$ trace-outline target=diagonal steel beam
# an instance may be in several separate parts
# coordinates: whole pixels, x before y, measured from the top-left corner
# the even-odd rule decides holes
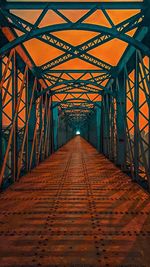
[[[53,68],[71,59],[78,57],[86,61],[86,62],[94,64],[95,66],[103,68],[105,70],[110,70],[112,66],[109,64],[89,54],[82,51],[82,53],[78,51],[77,52],[77,47],[75,47],[57,37],[52,36],[54,35],[48,34],[41,36],[39,36],[36,38],[49,44],[61,50],[66,52],[66,53],[52,61],[47,64],[47,67]],[[19,30],[23,31],[25,33],[31,33],[35,27],[35,24],[32,24],[19,17],[4,10],[2,11],[1,9],[1,11],[9,20],[8,26],[14,27]],[[39,16],[38,20],[39,22],[39,20],[41,16]],[[46,14],[46,10],[44,14]],[[74,25],[73,23],[70,24]],[[67,52],[70,51],[70,53]]]
[[[86,80],[87,81],[92,84],[99,87],[99,85],[101,85],[104,81],[109,79],[110,77],[111,79],[111,75],[106,74],[103,74],[99,75],[95,77],[91,76],[93,78],[86,79]],[[68,84],[68,80],[63,78],[61,78],[63,73],[64,72],[61,72],[61,76],[59,77],[58,77],[54,75],[47,74],[43,76],[44,79],[50,82],[55,86],[57,86],[58,81],[59,82],[63,82],[62,83],[67,81]],[[80,80],[80,79],[74,79],[70,80],[70,82],[74,83],[75,86],[78,86],[78,84],[77,84]],[[84,84],[85,81],[85,79],[84,79],[82,80]],[[69,70],[68,73],[69,75]]]
[[[98,33],[101,32],[105,34],[111,35],[112,37],[117,38],[135,47],[140,50],[146,55],[150,55],[150,50],[147,46],[130,36],[126,34],[121,32],[121,33],[114,29],[98,25],[97,25],[85,23],[78,25],[73,29],[78,30],[82,30],[96,32]],[[69,30],[71,25],[69,23],[66,23],[62,24],[52,25],[37,29],[33,30],[30,35],[26,34],[24,34],[6,45],[0,49],[0,53],[2,54],[16,46],[24,42],[40,35],[44,34],[48,32],[53,32],[60,31]]]
[[[60,104],[64,104],[69,102],[72,101],[74,101],[71,103],[78,103],[79,105],[80,102],[75,100],[81,100],[85,102],[81,102],[81,103],[85,104],[83,103],[92,104],[95,106],[100,107],[97,102],[93,102],[92,100],[88,100],[83,98],[71,98],[69,99],[63,100],[54,104],[55,105],[52,105],[51,109],[52,107],[52,109],[60,105]]]
[[[76,84],[73,80],[65,80],[67,81],[59,82],[59,81],[55,84],[48,87],[42,91],[38,93],[37,94],[36,96],[37,98],[49,91],[56,87],[57,86],[63,85],[64,84],[69,85],[69,84],[75,88],[75,84]],[[107,92],[107,88],[101,85],[98,85],[93,82],[86,80],[88,81],[84,80],[79,80],[77,83],[77,86],[89,85],[90,84],[97,86],[103,90],[106,90]]]
[[[50,34],[47,34],[42,36],[42,37],[47,35],[49,44],[50,44],[61,50],[63,49],[63,51],[67,49],[67,52],[53,61],[47,62],[47,68],[53,67],[63,63],[75,57],[80,57],[84,60],[90,63],[92,63],[92,62],[99,67],[105,67],[109,71],[111,67],[112,66],[98,59],[96,61],[96,58],[92,58],[92,56],[85,52],[94,48],[99,45],[112,39],[111,35],[100,34],[97,38],[97,36],[84,43],[83,44],[76,47],[74,47],[60,39],[56,38],[52,35],[51,37]],[[139,23],[141,23],[141,18],[143,18],[143,14],[142,12],[116,25],[116,28],[118,32],[125,32],[130,30],[138,26]],[[33,27],[33,25],[12,14],[3,11],[4,14],[9,17],[13,24],[14,22],[14,27],[17,23],[17,27],[24,32],[30,31]],[[44,70],[45,69],[46,65],[43,65]],[[68,51],[71,51],[71,55],[70,52],[68,55]],[[71,28],[72,24],[70,24]],[[41,37],[36,37],[40,38],[41,40]]]
[[[70,53],[66,53],[60,56],[55,59],[50,61],[42,66],[44,70],[52,68],[64,63],[73,58],[78,57],[89,63],[91,63],[96,66],[98,67],[102,67],[102,69],[105,69],[109,71],[111,70],[112,66],[105,62],[98,60],[100,59],[95,58],[86,52],[97,47],[113,39],[114,38],[110,35],[99,34],[98,36],[92,38],[86,42],[82,44],[75,47],[72,47],[71,51],[75,51],[74,52],[74,56],[73,53],[71,58],[71,52]],[[115,26],[113,24],[113,28],[119,32],[123,32],[124,33],[135,28],[141,24],[141,20],[145,17],[144,16],[143,12],[139,12],[139,13],[129,18]]]

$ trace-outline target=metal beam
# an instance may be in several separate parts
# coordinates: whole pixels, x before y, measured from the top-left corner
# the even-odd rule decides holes
[[[65,84],[69,85],[69,84],[73,86],[75,88],[76,83],[77,85],[83,87],[81,86],[91,84],[100,88],[106,91],[108,91],[107,88],[101,85],[99,85],[91,81],[85,80],[80,80],[76,82],[77,81],[71,80],[65,80],[67,81],[59,82],[59,81],[55,83],[55,84],[48,87],[40,92],[39,91],[36,95],[37,98],[56,87],[57,86],[59,86]]]
[[[146,55],[150,55],[150,50],[147,46],[143,44],[139,41],[132,37],[126,34],[121,32],[121,33],[115,29],[97,25],[85,23],[81,23],[83,24],[75,25],[74,25],[73,29],[76,30],[82,30],[96,32],[100,33],[104,33],[112,36],[115,38],[117,38],[133,46],[140,50]],[[72,28],[72,24],[74,23],[61,23],[63,24],[52,25],[41,28],[35,29],[30,32],[30,34],[27,33],[17,38],[0,49],[0,53],[1,55],[5,53],[9,50],[26,41],[43,34],[52,32],[69,30]]]
[[[144,3],[140,1],[128,2],[127,1],[121,2],[81,2],[83,1],[77,2],[48,2],[50,1],[44,2],[24,2],[20,1],[14,2],[1,3],[1,5],[3,8],[8,10],[13,9],[18,10],[16,9],[23,10],[31,10],[29,9],[36,10],[40,10],[45,8],[46,7],[49,9],[57,9],[68,10],[72,9],[79,10],[88,10],[94,8],[96,5],[97,9],[107,9],[114,10],[119,9],[121,10],[130,9],[134,10],[139,9],[143,9],[146,7]]]
[[[60,70],[57,69],[55,70],[52,69],[47,72],[50,74],[58,73],[62,74],[61,73],[65,74],[72,73],[70,74],[74,73],[75,74],[82,73],[80,74],[84,73],[88,73],[86,74],[91,73],[95,73],[93,74],[98,73],[103,73],[103,70],[97,69],[98,70],[94,69],[96,70],[88,69],[83,69],[79,70],[81,69],[77,70],[71,69],[66,70],[68,69],[62,70],[64,69]]]
[[[42,41],[51,45],[65,52],[63,55],[49,62],[48,62],[42,66],[44,70],[47,69],[47,70],[51,67],[53,67],[69,60],[72,58],[79,57],[87,62],[97,64],[98,68],[100,66],[105,69],[110,71],[111,65],[101,61],[102,60],[92,58],[92,56],[86,52],[106,42],[111,40],[113,37],[109,35],[99,34],[98,36],[94,37],[87,41],[75,47],[57,37],[54,37],[52,34],[48,33],[41,36],[36,37]],[[13,27],[22,31],[25,33],[27,33],[33,30],[36,26],[35,24],[32,24],[25,20],[5,10],[1,9],[1,11],[7,18],[8,19],[9,17],[8,26]],[[114,26],[113,26],[119,33],[123,32],[124,33],[130,30],[135,28],[140,25],[143,18],[143,12],[139,12],[139,13],[125,20]],[[77,23],[72,24],[73,26],[77,24]],[[105,18],[107,19],[108,14]],[[106,10],[105,13],[107,14]]]
[[[51,108],[55,108],[57,106],[61,104],[70,103],[72,104],[77,103],[88,104],[92,104],[98,107],[101,107],[96,103],[98,102],[93,102],[92,100],[88,100],[83,98],[72,98],[64,100],[63,100],[59,102],[56,102],[58,103],[54,105],[53,104]],[[76,100],[81,100],[81,102],[79,101]],[[69,102],[72,101],[74,102]],[[82,102],[83,101],[85,102]]]
[[[52,96],[56,94],[76,94],[74,95],[83,93],[86,94],[90,95],[88,94],[92,95],[90,94],[94,95],[92,94],[96,95],[95,94],[101,95],[104,93],[102,91],[98,92],[94,92],[89,90],[90,91],[84,91],[86,92],[82,91],[83,92],[78,91],[74,92],[76,91],[66,91],[66,90],[61,92],[57,91],[59,92],[55,91],[57,92],[53,91],[55,92],[51,92],[50,96],[51,94]]]

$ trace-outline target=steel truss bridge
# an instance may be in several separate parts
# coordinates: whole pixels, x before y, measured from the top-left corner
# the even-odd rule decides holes
[[[150,190],[150,35],[149,16],[150,8],[149,1],[118,2],[35,2],[7,1],[2,0],[0,4],[0,132],[0,164],[1,168],[0,183],[2,189],[18,180],[50,155],[75,135],[76,130],[80,130],[82,136],[90,142],[103,154],[131,176],[132,180],[141,184],[145,189]],[[33,61],[24,44],[32,39],[36,39],[60,51],[59,55],[39,66]],[[123,41],[127,46],[118,63],[113,65],[92,54],[92,50],[109,43],[115,39]],[[54,34],[62,31],[66,33],[70,31],[94,32],[93,37],[78,45],[74,45]],[[124,10],[137,11],[125,20],[115,23],[108,12],[113,10],[124,13]],[[90,67],[86,69],[61,69],[61,65],[75,59],[86,62]],[[37,20],[33,23],[16,14],[30,10],[40,12]],[[60,18],[61,22],[40,26],[49,11],[52,11]],[[88,19],[97,11],[101,11],[108,25],[101,25],[99,20],[97,23],[89,23]],[[84,11],[83,15],[74,22],[64,14],[70,10],[74,12]],[[134,31],[133,36],[129,33]]]
[[[70,1],[64,2],[47,1],[1,0],[0,5],[0,267],[69,267],[73,266],[86,267],[150,267],[150,261],[150,148],[150,0],[141,1],[107,2]]]

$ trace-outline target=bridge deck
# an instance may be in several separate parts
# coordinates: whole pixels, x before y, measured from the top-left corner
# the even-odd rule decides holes
[[[123,266],[150,266],[150,198],[138,185],[131,182],[129,178],[116,167],[101,155],[98,154],[96,150],[80,137],[76,137],[66,145],[30,173],[24,177],[17,183],[13,185],[0,196],[0,266],[28,267],[33,266]]]

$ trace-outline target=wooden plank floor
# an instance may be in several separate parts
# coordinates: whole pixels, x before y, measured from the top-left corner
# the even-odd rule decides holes
[[[104,157],[98,154],[96,150],[80,137],[76,137],[52,156],[23,178],[0,195],[0,267],[7,266],[21,267],[40,266],[108,266],[113,267],[117,266],[128,267],[150,267],[150,197],[136,184],[131,182],[130,179]]]

